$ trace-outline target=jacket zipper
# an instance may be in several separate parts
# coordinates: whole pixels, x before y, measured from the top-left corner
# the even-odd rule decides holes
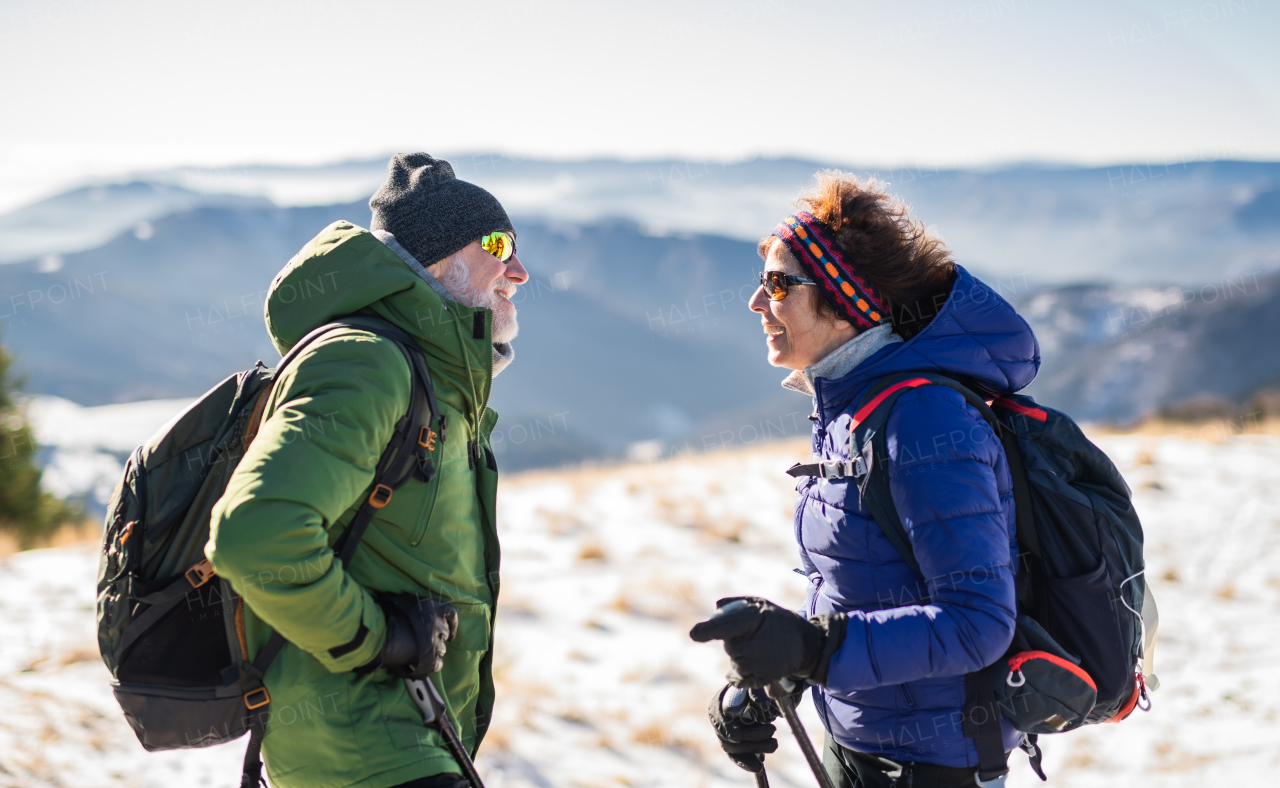
[[[820,573],[816,572],[810,579],[812,586],[812,590],[810,597],[808,608],[808,614],[811,618],[816,615],[816,606],[818,595],[824,583],[824,579]]]

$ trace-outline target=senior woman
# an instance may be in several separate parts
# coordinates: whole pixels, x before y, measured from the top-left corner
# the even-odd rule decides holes
[[[800,477],[795,525],[803,571],[810,580],[806,618],[753,596],[692,630],[695,640],[722,639],[731,658],[730,680],[735,685],[759,687],[786,676],[808,682],[827,736],[823,761],[834,785],[849,788],[979,786],[977,749],[964,720],[966,675],[1000,659],[1015,635],[1017,550],[1011,476],[1000,442],[978,412],[956,390],[932,384],[909,390],[898,398],[885,425],[891,495],[922,572],[916,575],[874,521],[851,478]],[[907,208],[876,186],[837,172],[820,173],[815,191],[759,245],[766,267],[749,307],[761,317],[769,364],[791,370],[782,386],[813,397],[813,450],[817,461],[847,461],[852,416],[877,379],[911,370],[941,373],[990,398],[1011,394],[1031,382],[1040,364],[1037,342],[1027,323],[997,293],[953,262],[946,247],[910,217]],[[758,773],[765,753],[775,751],[774,725],[725,718],[721,691],[711,703],[711,717],[725,749],[739,766]],[[1005,721],[996,737],[1006,753],[1021,743],[1021,735]]]

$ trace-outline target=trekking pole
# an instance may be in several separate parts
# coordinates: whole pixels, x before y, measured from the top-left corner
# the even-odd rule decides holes
[[[444,701],[433,683],[427,680],[405,678],[405,683],[410,695],[422,713],[424,723],[437,729],[449,751],[461,769],[464,776],[473,788],[484,788],[483,783],[470,757],[449,720]]]
[[[835,788],[802,724],[796,711],[796,704],[790,697],[797,685],[788,678],[784,677],[766,687],[767,694],[776,701],[788,723],[818,783],[821,788]]]
[[[739,719],[748,724],[756,723],[755,711],[750,705],[749,691],[743,688],[730,686],[724,694],[721,701],[721,707],[727,717]],[[754,772],[757,788],[770,788],[766,771],[763,764],[765,755],[761,754],[761,767],[758,772]]]

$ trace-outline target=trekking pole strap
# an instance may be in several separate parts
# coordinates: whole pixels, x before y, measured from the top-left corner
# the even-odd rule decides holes
[[[1043,752],[1038,745],[1038,734],[1026,734],[1021,747],[1028,756],[1030,765],[1041,781],[1047,781],[1047,777],[1043,769]]]

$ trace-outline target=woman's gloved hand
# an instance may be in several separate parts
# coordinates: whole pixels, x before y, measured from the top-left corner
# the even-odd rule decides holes
[[[820,616],[807,620],[786,609],[760,597],[738,597],[718,600],[717,613],[709,619],[694,625],[689,636],[696,641],[722,640],[732,664],[727,679],[737,687],[761,687],[783,678],[803,679],[818,684],[825,684],[830,659],[843,642],[847,621],[843,614]]]
[[[715,693],[708,707],[708,716],[724,751],[735,764],[751,773],[759,773],[764,767],[764,755],[777,751],[776,727],[771,722],[781,714],[777,704],[760,689],[747,690],[727,685]]]
[[[386,638],[380,653],[374,660],[355,670],[360,673],[368,673],[383,667],[392,676],[421,680],[442,669],[447,642],[453,640],[457,633],[458,619],[456,609],[446,603],[413,594],[379,594],[375,598],[384,613],[386,621]]]

